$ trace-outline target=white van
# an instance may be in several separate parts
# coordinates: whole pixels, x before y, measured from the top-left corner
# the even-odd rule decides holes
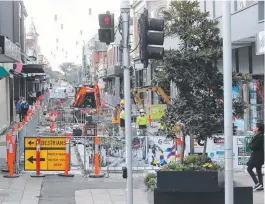
[[[68,96],[66,92],[66,88],[59,87],[61,88],[58,88],[54,90],[53,89],[50,93],[50,98],[59,99],[64,99],[68,98]]]

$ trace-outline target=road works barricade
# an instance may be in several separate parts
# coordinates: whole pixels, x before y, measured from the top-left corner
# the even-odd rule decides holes
[[[6,139],[6,148],[7,152],[6,157],[7,169],[3,169],[2,171],[7,172],[9,172],[9,177],[14,177],[14,173],[18,174],[22,168],[21,167],[22,162],[23,164],[24,144],[24,137],[27,135],[31,135],[36,136],[37,130],[38,125],[42,117],[42,112],[43,108],[47,105],[48,101],[48,96],[49,95],[45,94],[39,97],[38,97],[35,104],[30,106],[28,111],[22,122],[19,122],[11,128],[11,131],[7,132]]]
[[[105,137],[101,136],[80,136],[78,142],[74,144],[77,149],[82,160],[82,165],[86,173],[93,175],[96,171],[108,175],[109,172],[120,172],[125,165],[126,167],[126,150],[125,139],[124,137],[106,136]],[[169,162],[176,158],[175,143],[173,140],[168,140],[164,137],[156,136],[134,136],[132,140],[132,149],[133,171],[143,171],[148,170],[157,169],[164,164]],[[97,148],[99,153],[99,157],[96,156]],[[95,141],[100,142],[95,145]],[[70,138],[74,141],[75,137]]]

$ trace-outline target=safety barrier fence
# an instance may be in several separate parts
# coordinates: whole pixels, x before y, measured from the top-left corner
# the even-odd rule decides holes
[[[2,171],[10,173],[5,177],[17,177],[14,173],[18,174],[20,170],[20,166],[22,162],[22,158],[24,153],[24,137],[28,135],[31,135],[36,136],[37,130],[37,128],[42,116],[42,108],[48,104],[48,96],[49,95],[45,94],[39,97],[38,97],[35,104],[30,106],[29,109],[22,122],[18,122],[16,125],[11,128],[11,131],[6,132],[6,157],[7,169],[3,169]]]
[[[101,124],[97,124],[98,128],[86,127],[84,131],[82,128],[82,134],[63,136],[44,136],[38,137],[37,127],[42,115],[40,103],[31,108],[24,122],[13,128],[12,133],[7,134],[7,165],[10,177],[15,177],[14,173],[18,173],[22,170],[37,170],[32,176],[42,176],[41,171],[61,171],[63,176],[74,176],[68,172],[71,168],[71,160],[74,155],[73,148],[78,152],[83,168],[87,172],[93,172],[88,175],[94,177],[99,177],[111,171],[121,171],[125,164],[126,152],[125,139],[120,132],[116,134],[113,132],[108,135],[101,134],[100,128]],[[183,141],[179,138],[175,140],[170,140],[163,136],[152,136],[153,133],[148,133],[148,136],[141,136],[141,132],[137,131],[136,127],[132,127],[132,142],[133,170],[142,170],[157,169],[162,165],[169,162],[178,160],[179,154],[178,147]],[[247,143],[251,140],[251,135],[234,136],[234,156],[234,170],[245,171],[247,162],[250,155],[250,150]],[[216,136],[211,140],[207,141],[206,153],[211,157],[213,161],[224,162],[224,136]],[[194,142],[195,149],[195,153],[200,154],[203,152],[204,146]],[[189,140],[186,136],[186,146],[189,146]],[[189,155],[189,150],[185,149],[184,154]],[[115,126],[109,126],[114,131]],[[46,160],[46,167],[42,165]],[[46,150],[46,153],[41,152]]]

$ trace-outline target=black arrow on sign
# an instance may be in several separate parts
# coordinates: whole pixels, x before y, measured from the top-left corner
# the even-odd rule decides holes
[[[35,143],[30,140],[28,143],[30,146]]]
[[[32,155],[31,157],[27,159],[30,163],[34,163],[32,162],[36,161],[36,157],[35,159]],[[40,158],[40,161],[45,161],[45,158]]]

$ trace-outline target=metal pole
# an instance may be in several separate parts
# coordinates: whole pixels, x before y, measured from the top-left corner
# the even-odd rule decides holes
[[[127,204],[133,204],[133,189],[132,168],[132,146],[131,125],[131,106],[130,85],[130,72],[129,68],[130,64],[129,57],[129,29],[130,9],[130,5],[129,0],[121,0],[121,10],[122,24],[122,28],[123,54],[122,63],[123,61],[124,75],[124,83],[125,115],[125,131],[127,158],[126,157],[127,171]]]
[[[232,111],[232,57],[231,34],[231,1],[223,1],[223,14],[222,18],[223,24],[223,63],[224,97],[224,124],[225,146],[225,204],[233,204],[233,191],[234,193],[233,184],[233,134]]]

